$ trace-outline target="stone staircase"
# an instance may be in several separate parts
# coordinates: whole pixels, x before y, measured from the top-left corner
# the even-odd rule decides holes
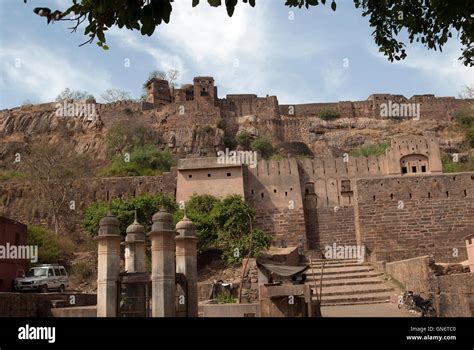
[[[347,305],[382,303],[390,302],[390,298],[395,292],[394,288],[386,283],[383,278],[383,274],[378,272],[368,263],[361,263],[354,259],[340,260],[330,260],[312,259],[311,265],[307,272],[307,279],[306,283],[314,287],[314,281],[316,281],[317,294],[319,294],[322,264],[325,263],[322,282],[322,306]]]

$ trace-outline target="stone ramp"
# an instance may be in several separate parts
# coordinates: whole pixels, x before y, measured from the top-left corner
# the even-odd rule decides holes
[[[386,303],[390,302],[391,298],[396,292],[392,286],[386,283],[383,279],[383,274],[378,272],[369,264],[352,259],[348,260],[321,260],[312,260],[310,267],[307,271],[307,279],[306,283],[314,287],[315,281],[317,293],[319,294],[322,267],[323,263],[325,264],[322,277],[322,306],[354,305]]]

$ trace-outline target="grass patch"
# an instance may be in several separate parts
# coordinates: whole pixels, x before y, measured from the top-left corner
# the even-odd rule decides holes
[[[376,144],[372,144],[364,145],[350,152],[350,155],[354,157],[361,157],[359,156],[367,157],[372,155],[375,156],[379,156],[385,154],[386,148],[387,150],[390,146],[390,141],[386,140]]]

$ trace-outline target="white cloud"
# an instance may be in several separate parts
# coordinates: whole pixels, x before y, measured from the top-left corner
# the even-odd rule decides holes
[[[287,87],[288,73],[283,72],[276,66],[289,59],[312,55],[321,50],[320,45],[310,45],[297,37],[288,36],[291,40],[278,36],[286,33],[273,19],[272,15],[275,8],[268,2],[259,2],[254,9],[240,1],[232,18],[228,17],[224,6],[215,9],[204,2],[192,9],[190,2],[180,1],[174,3],[170,23],[159,26],[152,37],[142,37],[139,33],[125,30],[110,30],[109,35],[123,47],[144,52],[152,57],[157,69],[177,68],[181,73],[181,83],[188,83],[193,76],[204,75],[213,75],[219,87],[219,96],[225,93],[243,93],[274,94],[278,93],[278,97],[287,100],[294,98],[294,90]]]
[[[3,86],[9,86],[24,95],[31,95],[41,102],[53,101],[58,94],[64,89],[68,87],[75,90],[84,90],[95,95],[97,97],[106,89],[111,86],[110,81],[110,76],[104,70],[90,66],[83,62],[79,65],[66,58],[64,54],[58,50],[47,48],[32,43],[24,42],[22,46],[17,46],[13,47],[7,46],[0,48],[0,72],[3,77]]]
[[[387,64],[400,66],[404,68],[411,69],[422,77],[427,84],[426,89],[440,91],[449,95],[455,95],[462,90],[464,85],[474,85],[474,75],[472,69],[463,65],[458,59],[461,54],[461,46],[455,40],[457,39],[451,39],[455,41],[450,42],[443,48],[443,52],[429,50],[423,46],[419,45],[407,45],[407,59],[400,61],[388,62],[386,57],[379,53],[377,47],[373,44],[370,45],[369,51],[372,55],[380,58],[387,62]]]

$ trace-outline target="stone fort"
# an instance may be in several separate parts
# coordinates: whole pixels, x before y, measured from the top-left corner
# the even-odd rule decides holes
[[[258,97],[251,94],[235,94],[219,99],[213,77],[195,77],[194,83],[171,89],[167,81],[156,79],[148,80],[146,102],[125,101],[111,104],[97,104],[98,119],[92,122],[82,120],[71,126],[72,134],[77,128],[92,135],[77,146],[83,151],[97,151],[100,157],[104,132],[118,119],[130,120],[130,114],[147,120],[163,133],[163,146],[169,147],[179,157],[178,166],[162,176],[85,179],[77,184],[78,213],[92,202],[117,197],[125,198],[147,193],[170,193],[178,202],[185,201],[195,193],[205,193],[220,197],[230,194],[239,194],[256,209],[258,227],[271,234],[275,246],[303,246],[308,250],[320,251],[327,245],[365,245],[371,258],[390,261],[430,254],[441,260],[460,261],[466,258],[464,238],[466,230],[474,225],[474,173],[443,174],[438,140],[433,134],[407,135],[392,138],[390,146],[382,156],[353,157],[346,153],[336,156],[328,155],[305,158],[288,157],[278,161],[259,159],[256,168],[242,164],[220,164],[215,157],[216,151],[224,148],[223,139],[244,130],[255,136],[267,136],[275,143],[304,143],[313,151],[313,143],[338,123],[349,128],[363,119],[380,120],[380,105],[389,101],[400,103],[419,103],[421,120],[448,120],[458,109],[472,109],[472,101],[429,95],[417,95],[408,99],[400,95],[372,94],[366,101],[281,105],[275,96]],[[3,183],[0,189],[0,208],[4,214],[20,221],[49,223],[50,217],[29,196],[30,183],[16,180]],[[53,123],[40,124],[38,118],[53,118],[54,103],[0,111],[0,130],[4,139],[36,129],[38,134],[51,132]],[[339,112],[338,122],[320,120],[319,113],[328,108]],[[3,152],[2,161],[8,160],[10,149]],[[215,127],[221,119],[226,123],[224,128]]]

